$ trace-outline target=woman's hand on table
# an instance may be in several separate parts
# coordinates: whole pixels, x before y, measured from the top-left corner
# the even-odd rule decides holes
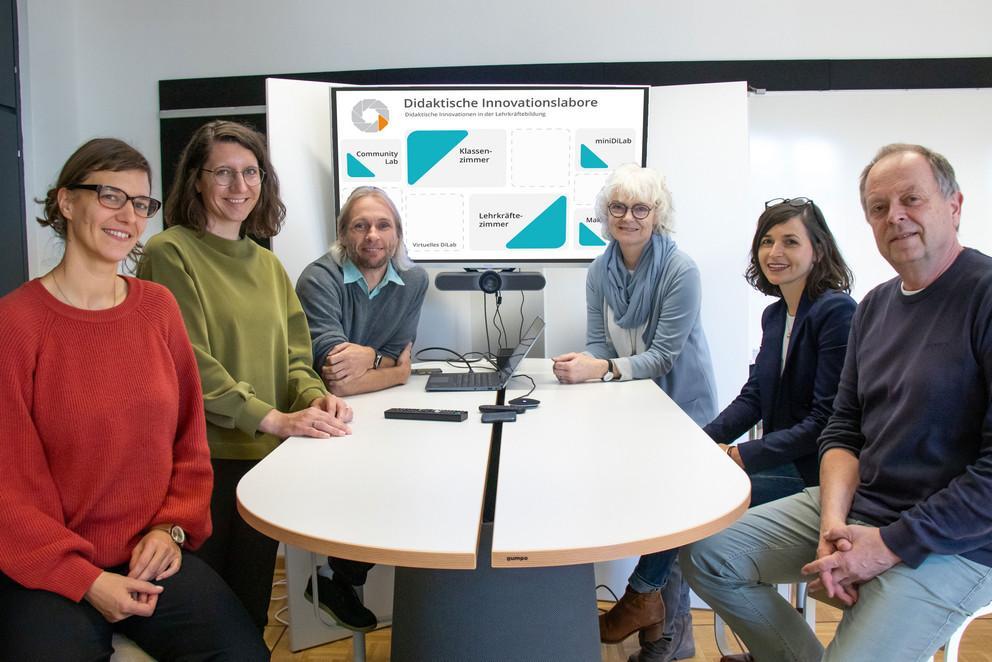
[[[115,623],[131,616],[149,617],[154,613],[159,595],[163,588],[142,580],[104,571],[99,575],[84,595],[84,599],[88,601],[108,622]]]
[[[590,380],[600,380],[608,369],[608,362],[604,359],[598,359],[585,354],[572,352],[553,357],[554,365],[553,370],[556,377],[561,383],[577,383]]]
[[[330,397],[340,400],[334,396],[324,396],[314,400],[309,407],[300,411],[289,413],[284,413],[274,409],[267,414],[259,424],[258,429],[263,432],[283,439],[293,436],[328,438],[350,434],[351,430],[346,421],[336,415],[339,410],[339,405],[334,404],[334,413],[326,411],[322,406],[331,406],[331,403],[321,403],[320,407],[312,405]],[[350,408],[341,401],[341,407],[350,420]]]
[[[129,564],[129,571],[127,577],[145,581],[159,581],[175,574],[179,571],[182,563],[182,552],[180,548],[172,539],[168,531],[160,529],[152,529],[142,537],[132,552]]]
[[[344,423],[349,423],[353,418],[353,410],[344,399],[332,394],[328,394],[310,401],[310,407],[314,407],[329,413]]]
[[[727,444],[718,444],[722,451],[726,453],[741,469],[746,469],[737,446],[731,446]]]

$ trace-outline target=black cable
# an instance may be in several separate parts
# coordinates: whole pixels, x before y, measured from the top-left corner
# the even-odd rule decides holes
[[[524,306],[525,294],[522,289],[520,292],[521,299],[520,308],[520,324],[518,332],[518,345],[522,340],[522,335],[524,327]]]
[[[494,315],[494,325],[497,318],[498,318],[500,327],[502,327],[502,336],[505,337],[507,344],[509,341],[509,335],[506,329],[505,324],[501,315],[500,308],[502,301],[502,297],[501,292],[497,292],[497,302],[496,311]],[[500,346],[503,347],[502,343]]]
[[[487,308],[487,295],[484,291],[482,294],[483,298],[484,310],[484,322],[486,335],[487,345],[487,353],[492,356],[491,344],[490,340],[489,327],[489,322]]]
[[[496,330],[498,335],[497,339],[498,349],[503,349],[503,335],[497,322],[497,319],[500,314],[500,307],[502,299],[501,295],[498,291],[496,294],[496,303],[494,315],[492,319],[494,327]]]
[[[414,361],[445,361],[449,366],[458,367],[453,363],[451,359],[435,358],[425,358],[421,356],[423,352],[430,351],[440,351],[447,352],[454,355],[467,367],[469,372],[474,372],[471,364],[482,360],[482,358],[472,359],[466,358],[471,354],[478,354],[478,352],[470,352],[464,355],[445,347],[425,347],[417,351],[414,357]]]
[[[483,360],[489,363],[491,368],[496,372],[497,368],[495,358],[492,354],[480,352],[472,351],[464,354],[465,359],[474,355],[478,355],[479,359],[469,359],[473,361],[473,362]]]
[[[617,597],[610,587],[604,584],[600,584],[596,586],[595,590],[596,594],[600,588],[606,589],[613,597],[614,602],[618,601]]]
[[[526,374],[516,374],[511,376],[511,379],[516,378],[524,378],[531,382],[531,387],[529,391],[523,395],[518,397],[525,398],[532,394],[536,388],[536,384],[533,378]]]

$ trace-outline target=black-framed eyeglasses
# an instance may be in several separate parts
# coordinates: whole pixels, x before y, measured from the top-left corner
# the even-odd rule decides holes
[[[214,169],[201,168],[201,170],[206,172],[211,173],[218,186],[225,187],[232,185],[235,176],[240,174],[247,186],[257,186],[264,180],[265,172],[260,167],[254,166],[249,166],[240,171],[227,167],[221,167]]]
[[[608,210],[611,216],[621,219],[627,214],[628,208],[635,220],[644,220],[651,212],[653,207],[643,203],[638,203],[629,207],[624,203],[613,201],[608,206]]]
[[[79,189],[95,191],[100,204],[107,208],[117,210],[123,208],[127,202],[131,201],[134,210],[137,215],[145,218],[149,218],[155,215],[162,205],[161,201],[147,196],[131,196],[119,188],[107,185],[93,184],[75,184],[65,187],[69,190]]]
[[[795,198],[776,198],[766,201],[765,204],[766,209],[775,205],[784,204],[796,208],[802,208],[806,206],[814,204],[812,199],[804,197],[797,197]]]

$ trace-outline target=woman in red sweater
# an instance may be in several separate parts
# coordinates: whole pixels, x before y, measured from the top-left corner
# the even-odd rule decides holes
[[[182,550],[199,546],[210,533],[209,501],[212,481],[197,367],[177,304],[166,288],[116,274],[121,261],[140,252],[139,237],[161,204],[150,196],[151,178],[148,160],[128,145],[115,139],[94,139],[83,145],[65,163],[56,185],[47,193],[41,222],[65,241],[65,256],[53,270],[0,299],[0,427],[4,434],[0,455],[5,480],[0,492],[0,660],[108,659],[114,631],[122,632],[159,660],[192,659],[268,660],[267,648],[229,588],[201,561]]]

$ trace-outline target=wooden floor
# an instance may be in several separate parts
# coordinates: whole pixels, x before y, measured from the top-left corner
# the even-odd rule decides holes
[[[285,626],[276,622],[275,615],[286,603],[278,598],[285,595],[285,584],[274,588],[269,620],[270,625],[266,629],[265,638],[272,652],[272,662],[302,661],[307,662],[343,662],[352,660],[352,640],[348,639],[294,653],[289,650],[289,638]],[[968,629],[962,642],[959,662],[992,662],[992,616],[975,620]],[[696,656],[688,659],[709,662],[718,662],[720,658],[713,632],[713,613],[706,610],[693,610],[694,633],[696,645]],[[387,662],[390,658],[391,628],[385,628],[366,635],[366,662]],[[831,640],[841,612],[829,606],[817,603],[817,635],[824,644]],[[614,645],[602,645],[602,662],[627,662],[628,656],[638,650],[637,638],[635,634],[623,643]],[[599,602],[600,610],[608,609],[611,603]],[[276,580],[282,579],[282,570],[276,570]],[[942,662],[943,654],[939,652],[935,660]],[[288,613],[283,611],[282,618]],[[728,633],[728,639],[733,640]]]

